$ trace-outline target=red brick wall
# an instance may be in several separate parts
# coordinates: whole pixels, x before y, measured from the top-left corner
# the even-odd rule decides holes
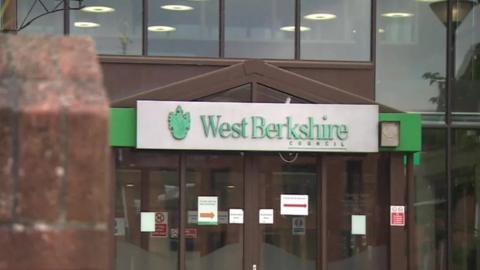
[[[0,35],[0,269],[112,269],[113,239],[111,228],[112,212],[112,181],[110,170],[110,155],[108,141],[108,115],[109,107],[93,42],[85,38],[59,37],[34,37],[7,35]]]

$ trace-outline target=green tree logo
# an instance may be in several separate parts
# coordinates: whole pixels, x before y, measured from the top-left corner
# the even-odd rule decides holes
[[[168,125],[171,133],[174,138],[178,140],[181,140],[185,138],[190,128],[190,113],[186,112],[185,114],[181,106],[177,106],[175,112],[170,112],[168,116]]]

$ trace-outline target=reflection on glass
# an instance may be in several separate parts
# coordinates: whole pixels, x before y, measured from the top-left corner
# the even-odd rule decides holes
[[[268,58],[291,59],[294,57],[294,31],[294,1],[288,0],[244,0],[240,1],[232,0],[225,0],[225,57],[248,58]],[[281,28],[290,26],[290,28],[281,29]]]
[[[389,235],[388,224],[385,218],[388,214],[389,194],[384,190],[389,190],[388,178],[388,171],[381,164],[389,164],[381,161],[382,157],[377,154],[370,154],[363,157],[333,156],[329,156],[325,161],[327,188],[327,217],[326,221],[327,231],[327,257],[329,270],[346,269],[352,270],[361,269],[379,270],[388,269],[388,255]],[[352,229],[352,215],[366,216],[366,234],[353,234]],[[358,226],[364,224],[353,224]]]
[[[370,61],[370,26],[371,20],[370,15],[371,9],[370,0],[349,1],[347,0],[329,0],[325,1],[311,0],[301,0],[301,25],[309,30],[301,32],[301,59],[333,60],[366,61]]]
[[[259,224],[262,241],[261,246],[260,269],[271,270],[285,270],[289,269],[306,270],[316,270],[317,242],[317,227],[316,223],[317,211],[317,193],[316,157],[301,154],[293,163],[285,163],[278,155],[268,156],[259,156],[258,164],[259,172],[259,209],[273,209],[274,215],[274,224]],[[300,216],[280,215],[280,194],[293,194],[308,195],[308,216]]]
[[[46,13],[45,9],[38,0],[22,0],[20,1],[16,1],[17,7],[17,28],[25,26],[19,33],[35,33],[59,35],[63,35],[64,31],[63,26],[63,11],[56,12],[42,16],[32,21],[32,19]],[[43,1],[46,8],[49,10],[63,9],[63,1]],[[26,25],[31,21],[31,23],[27,26]]]
[[[244,209],[243,161],[243,156],[239,154],[228,155],[224,154],[219,155],[215,154],[189,154],[186,159],[187,176],[187,214],[188,218],[186,226],[190,233],[186,235],[186,270],[241,270],[243,258],[243,224],[229,224],[228,209]],[[218,196],[218,225],[197,225],[197,196]]]
[[[251,89],[251,84],[245,84],[223,92],[201,98],[200,101],[219,102],[251,102],[252,98],[250,97],[252,96]]]
[[[415,207],[415,251],[417,269],[422,270],[431,270],[446,269],[447,247],[447,184],[445,172],[445,149],[446,141],[445,130],[441,129],[424,129],[422,136],[422,153],[414,158],[415,169],[415,182],[416,186],[415,193],[416,197],[414,205]]]
[[[376,101],[406,111],[435,112],[441,112],[445,111],[446,30],[444,25],[431,10],[429,1],[379,0],[377,4],[376,55]]]
[[[79,10],[72,10],[70,16],[70,31],[71,35],[85,35],[90,36],[95,39],[98,54],[133,55],[137,55],[141,54],[142,17],[142,5],[136,0],[125,0],[121,1],[113,0],[88,0],[83,2],[86,8]],[[70,1],[72,6],[78,5],[78,1]]]
[[[459,129],[454,131],[453,144],[453,164],[452,179],[453,183],[452,206],[453,233],[452,237],[453,241],[453,264],[455,270],[463,270],[478,269],[480,266],[480,209],[480,140],[480,130],[466,129]]]
[[[218,0],[200,1],[179,1],[175,2],[164,0],[149,0],[148,19],[148,55],[175,56],[218,57],[219,53],[219,31],[219,15]]]
[[[311,103],[299,97],[298,97],[286,94],[286,93],[280,91],[261,84],[257,84],[255,96],[255,102],[264,103],[284,103],[288,101],[290,101],[290,103]]]
[[[453,111],[460,112],[480,112],[480,95],[478,90],[480,89],[480,6],[476,5],[468,12],[466,16],[456,29],[455,36],[456,40],[455,45],[455,79],[453,95]],[[480,121],[477,116],[476,122]],[[458,3],[461,1],[456,1],[453,3]]]
[[[116,242],[116,270],[152,270],[160,268],[170,270],[178,269],[178,232],[179,216],[178,205],[179,201],[178,176],[178,156],[173,154],[165,154],[149,152],[136,152],[126,149],[117,149],[116,154],[117,163],[116,178],[115,238]],[[140,212],[153,212],[165,218],[157,224],[164,224],[157,227],[156,232],[140,232]]]

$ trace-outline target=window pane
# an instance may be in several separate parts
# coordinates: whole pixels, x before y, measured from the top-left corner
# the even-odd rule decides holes
[[[480,237],[479,233],[480,225],[480,143],[480,130],[474,130],[460,129],[453,132],[453,158],[452,178],[453,184],[452,204],[453,254],[453,264],[455,270],[462,270],[479,269],[480,265]]]
[[[22,0],[17,2],[17,28],[26,27],[21,30],[20,33],[39,33],[46,34],[63,35],[64,31],[63,26],[63,21],[64,15],[63,10],[42,16],[32,21],[32,19],[40,15],[45,14],[46,11],[39,1],[33,0]],[[63,1],[43,1],[46,7],[49,11],[63,9]]]
[[[460,2],[454,2],[454,8],[458,8],[460,16],[454,16],[455,25],[458,25],[456,30],[455,57],[455,88],[453,92],[453,110],[459,112],[477,112],[477,117],[476,122],[479,122],[478,113],[480,110],[480,95],[479,91],[480,87],[480,6],[471,7],[475,2],[464,1]],[[463,20],[461,18],[465,16]]]
[[[390,160],[387,155],[383,156],[378,154],[369,154],[363,157],[337,155],[327,156],[325,161],[327,190],[326,198],[327,206],[326,220],[327,228],[327,256],[328,270],[346,269],[353,270],[379,270],[388,269],[389,237],[388,215],[389,195],[385,190],[389,190],[388,171],[387,165]]]
[[[251,102],[251,84],[245,84],[222,92],[197,99],[200,101],[217,102]]]
[[[417,252],[416,257],[417,270],[431,270],[446,269],[447,247],[447,185],[445,167],[445,162],[446,132],[442,129],[424,129],[422,136],[422,151],[419,156],[414,158],[415,184],[416,184],[415,195],[415,237],[414,242],[416,247],[413,251]]]
[[[219,56],[219,36],[218,32],[219,14],[218,0],[201,1],[181,1],[176,5],[172,5],[172,1],[160,0],[149,0],[148,45],[148,53],[151,55],[174,56],[192,56],[215,57]]]
[[[142,6],[140,1],[136,0],[85,0],[83,2],[86,8],[71,12],[70,27],[71,35],[86,35],[91,36],[96,40],[97,53],[102,54],[129,55],[137,55],[141,54],[142,19]],[[77,4],[77,1],[71,1],[72,6]]]
[[[290,0],[225,0],[225,57],[252,58],[275,58],[292,59],[294,55],[294,1]]]
[[[371,0],[359,0],[355,1],[343,0],[329,0],[325,1],[315,0],[301,0],[301,25],[304,27],[301,32],[301,59],[333,60],[370,61],[370,46]]]
[[[243,224],[229,224],[229,209],[244,209],[243,160],[243,155],[239,154],[192,154],[186,157],[187,175],[187,215],[189,219],[187,223],[187,229],[191,232],[186,237],[186,270],[220,270],[224,269],[235,270],[241,270],[243,265]],[[218,200],[218,225],[197,225],[196,215],[197,217],[198,196],[216,196]]]
[[[446,49],[446,29],[444,25],[435,15],[430,6],[430,1],[384,0],[378,0],[377,5],[377,25],[376,34],[377,38],[376,55],[376,101],[406,111],[437,112],[445,112],[445,83]]]
[[[295,96],[289,95],[276,89],[271,88],[261,84],[256,84],[255,102],[264,103],[284,103],[290,100],[290,103],[311,103],[301,98]]]
[[[139,152],[128,149],[117,149],[116,154],[117,165],[116,170],[116,196],[115,219],[116,263],[116,270],[154,270],[158,269],[173,270],[178,269],[178,234],[179,218],[178,155],[169,153],[149,152]],[[155,212],[155,232],[140,232],[140,212]]]

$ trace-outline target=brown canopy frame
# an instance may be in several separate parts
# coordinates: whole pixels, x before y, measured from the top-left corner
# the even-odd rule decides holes
[[[278,89],[286,94],[301,98],[313,103],[332,104],[378,104],[381,112],[402,112],[397,110],[375,102],[375,101],[356,95],[344,90],[300,75],[272,65],[260,60],[247,60],[240,63],[218,70],[173,83],[168,85],[146,91],[121,99],[112,102],[112,107],[135,107],[136,100],[162,100],[167,101],[172,100],[196,100],[200,98],[216,94],[249,83],[259,83],[275,89]]]

